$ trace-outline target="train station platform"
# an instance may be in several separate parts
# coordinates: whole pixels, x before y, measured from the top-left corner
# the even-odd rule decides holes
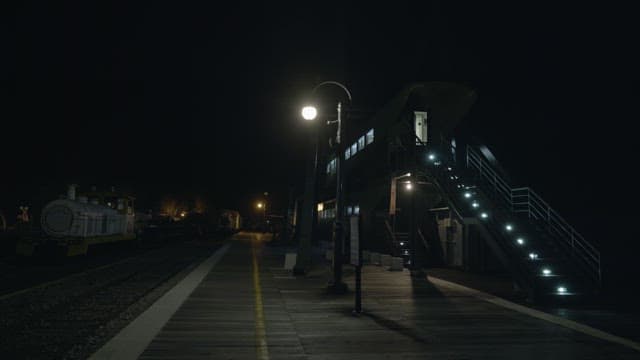
[[[587,326],[519,305],[455,283],[433,277],[421,279],[412,278],[407,271],[392,272],[376,266],[364,266],[362,278],[364,312],[357,317],[352,314],[354,302],[353,291],[343,295],[328,294],[325,289],[330,275],[328,266],[320,264],[304,277],[295,277],[283,269],[285,249],[277,246],[265,246],[266,236],[254,233],[240,233],[203,263],[93,355],[93,359],[330,359],[564,359],[640,359],[640,344]],[[353,289],[353,273],[345,272],[345,282]]]

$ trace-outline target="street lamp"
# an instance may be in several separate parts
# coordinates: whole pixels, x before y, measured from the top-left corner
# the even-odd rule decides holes
[[[342,281],[342,276],[344,232],[343,224],[344,210],[344,188],[345,178],[342,166],[344,147],[341,140],[344,137],[342,123],[342,104],[339,100],[337,104],[337,120],[333,121],[327,121],[327,125],[337,123],[336,142],[337,147],[336,166],[336,215],[334,225],[334,230],[333,283],[329,285],[329,290],[336,293],[341,293],[346,292],[347,286]],[[300,245],[297,263],[300,262],[300,267],[306,268],[309,262],[311,242],[311,233],[313,217],[313,212],[314,200],[312,191],[305,191],[305,200],[307,204],[304,214],[309,217],[310,221],[306,222],[306,226],[300,239]],[[315,86],[312,91],[312,96],[321,86],[332,85],[341,88],[346,94],[350,103],[352,100],[351,94],[347,88],[341,83],[334,81],[325,81]],[[317,108],[313,106],[305,106],[302,110],[301,114],[306,121],[312,121],[317,117],[318,113]],[[315,190],[315,178],[317,162],[317,145],[316,152],[313,175],[313,187]]]
[[[257,208],[262,210],[263,216],[263,226],[265,225],[266,219],[266,202],[258,202],[256,206],[257,206]]]
[[[419,265],[417,253],[418,247],[417,235],[418,222],[416,218],[416,205],[417,187],[414,185],[432,185],[428,182],[411,180],[405,183],[405,188],[410,198],[409,230],[409,240],[411,252],[410,253],[409,268],[412,277],[417,277],[421,278],[425,276],[425,274],[420,263]]]

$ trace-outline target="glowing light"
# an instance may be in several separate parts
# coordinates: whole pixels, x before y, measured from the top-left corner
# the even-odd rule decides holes
[[[567,291],[566,287],[562,286],[558,286],[560,287],[557,287],[557,292],[560,294],[565,294]]]
[[[319,212],[324,210],[324,206],[322,205],[325,205],[321,202],[322,203],[318,203],[317,206],[317,211]]]
[[[404,175],[407,177],[411,176],[411,174],[409,171],[408,173]]]
[[[435,158],[436,158],[434,154],[429,154],[428,157],[429,160],[435,160]]]
[[[404,242],[400,242],[400,245],[403,246],[404,246],[405,243]]]
[[[550,276],[552,273],[550,269],[546,268],[542,269],[542,272],[544,276]]]
[[[482,212],[484,213],[481,213],[480,217],[484,219],[488,218],[488,214],[486,212]]]
[[[464,195],[465,198],[471,198],[472,194],[470,192],[466,192]]]
[[[311,106],[304,106],[301,113],[303,118],[306,120],[313,120],[316,118],[317,114],[317,110],[315,107]]]
[[[412,188],[412,184],[411,182],[407,182],[405,185],[405,187],[407,190],[411,190]]]
[[[257,202],[257,208],[262,208],[264,206],[263,203],[259,202],[258,204]]]
[[[505,228],[507,231],[511,231],[513,230],[513,226],[511,224],[507,224],[505,227]]]
[[[448,171],[452,171],[452,168],[450,167],[447,168]]]
[[[473,208],[477,208],[479,207],[479,203],[477,202],[473,202],[472,205]]]
[[[524,245],[525,242],[523,238],[519,238],[516,240],[519,245]]]
[[[538,258],[538,254],[534,253],[530,253],[529,256],[530,259],[532,260],[536,260]]]

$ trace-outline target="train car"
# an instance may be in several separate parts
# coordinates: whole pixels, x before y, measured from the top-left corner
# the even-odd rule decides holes
[[[123,241],[131,241],[136,239],[134,201],[133,197],[112,190],[108,192],[98,192],[94,191],[82,194],[76,194],[76,185],[70,185],[66,197],[49,202],[41,212],[40,223],[43,236],[36,238],[21,238],[16,245],[16,252],[21,255],[30,256],[40,249],[53,249],[65,256],[74,256],[86,254],[90,246],[100,244]]]

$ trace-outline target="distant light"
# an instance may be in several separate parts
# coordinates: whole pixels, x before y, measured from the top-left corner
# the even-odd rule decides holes
[[[186,215],[185,211],[184,213],[183,211],[180,215],[181,217],[185,217]]]
[[[464,195],[465,198],[471,198],[472,194],[470,192],[466,192]]]
[[[477,202],[473,202],[472,205],[473,208],[477,208],[479,207],[479,203]]]
[[[311,106],[304,106],[302,110],[302,117],[306,120],[313,120],[316,118],[317,114],[317,110],[315,107]]]
[[[429,160],[435,160],[435,158],[436,158],[434,154],[429,154],[428,157]]]
[[[407,177],[411,176],[411,174],[409,171],[408,173],[404,175]]]
[[[486,212],[482,212],[484,213],[481,213],[480,217],[484,219],[488,218],[488,214]]]
[[[450,167],[447,168],[448,171],[452,171],[452,168]]]
[[[317,204],[317,211],[319,212],[324,210],[324,204],[321,202]]]
[[[411,182],[407,182],[405,185],[405,187],[407,190],[411,190],[412,188],[412,184]]]
[[[546,276],[550,276],[552,272],[551,271],[550,269],[546,268],[545,267],[542,271],[543,275]]]
[[[565,294],[567,291],[566,287],[562,286],[560,286],[557,288],[557,292],[560,294]]]
[[[454,176],[450,176],[451,181],[452,180],[455,180]]]
[[[534,253],[530,253],[529,256],[530,259],[532,260],[536,260],[538,258],[538,254]]]
[[[263,203],[259,202],[258,204],[257,202],[257,207],[260,208],[264,207],[263,206]]]
[[[516,240],[519,245],[524,245],[525,242],[523,238],[519,238]]]
[[[513,226],[511,224],[507,224],[505,227],[505,228],[507,231],[511,231],[513,230]]]
[[[404,246],[405,243],[404,242],[400,242],[400,245],[403,246]]]

